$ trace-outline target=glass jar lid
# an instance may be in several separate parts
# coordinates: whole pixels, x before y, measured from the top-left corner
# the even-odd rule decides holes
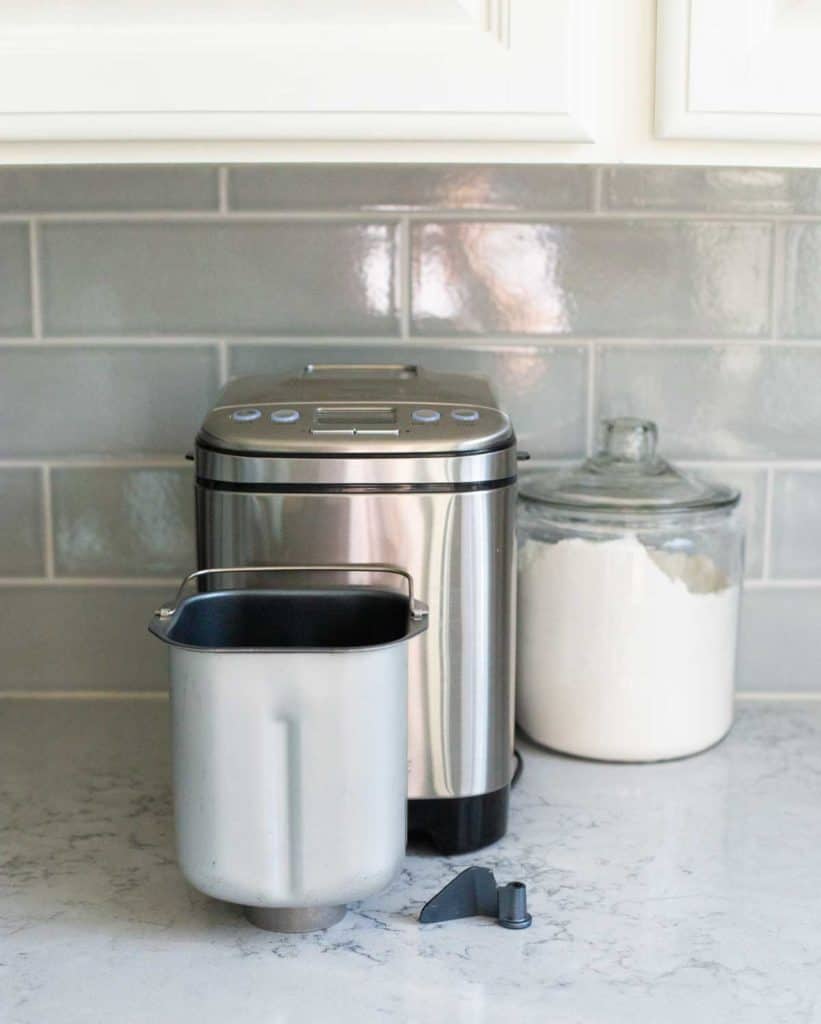
[[[563,509],[620,512],[656,512],[721,508],[734,505],[739,501],[739,491],[728,486],[715,484],[679,470],[656,454],[657,428],[654,422],[633,418],[615,418],[602,421],[602,443],[599,452],[581,464],[570,469],[537,471],[523,477],[519,493],[525,498]]]

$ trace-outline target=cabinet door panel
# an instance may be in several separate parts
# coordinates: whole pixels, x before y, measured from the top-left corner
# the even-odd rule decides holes
[[[6,0],[0,19],[0,139],[255,139],[458,139],[591,140],[596,38],[593,0],[328,0],[26,0]]]
[[[656,128],[660,137],[776,141],[821,141],[821,75],[818,68],[821,49],[821,0],[658,0],[658,32]]]

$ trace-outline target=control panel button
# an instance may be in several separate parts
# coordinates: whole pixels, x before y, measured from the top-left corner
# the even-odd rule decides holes
[[[261,410],[254,408],[244,408],[235,410],[231,415],[232,419],[237,422],[251,422],[261,418]]]
[[[297,421],[301,418],[298,410],[285,408],[275,410],[272,412],[270,417],[273,422],[280,423],[292,423]]]
[[[476,422],[479,418],[479,413],[477,410],[468,408],[458,408],[451,411],[451,417],[455,420],[463,422]]]
[[[436,410],[427,408],[413,409],[412,416],[412,420],[416,422],[428,424],[438,422],[440,419],[440,413]]]

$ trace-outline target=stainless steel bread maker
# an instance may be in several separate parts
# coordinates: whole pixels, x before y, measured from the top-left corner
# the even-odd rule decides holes
[[[429,606],[429,627],[409,651],[408,711],[409,833],[423,833],[441,853],[466,852],[489,844],[505,834],[512,761],[514,661],[516,439],[508,416],[501,411],[486,380],[478,376],[435,373],[405,365],[312,365],[296,376],[249,376],[229,382],[205,418],[195,444],[198,568],[277,565],[390,563],[404,567],[414,577],[419,598]],[[396,586],[389,578],[373,575],[371,585]]]

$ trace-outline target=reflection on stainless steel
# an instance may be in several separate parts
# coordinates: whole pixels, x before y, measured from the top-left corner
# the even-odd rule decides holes
[[[465,850],[487,844],[505,833],[512,750],[513,714],[515,435],[486,378],[466,374],[434,373],[404,364],[311,366],[296,376],[251,376],[230,381],[206,417],[196,441],[198,562],[201,568],[259,565],[390,563],[410,571],[420,600],[429,605],[429,630],[409,647],[408,753],[412,827],[425,831],[447,851]],[[318,574],[320,585],[363,584],[362,576]],[[363,582],[396,587],[396,581],[373,572]],[[236,418],[236,410],[259,410],[259,416]],[[307,583],[295,568],[289,585]],[[374,425],[390,425],[393,434],[375,433]],[[227,585],[243,586],[243,579],[230,575]]]
[[[410,646],[409,719],[409,794],[411,798],[473,795],[500,789],[509,782],[513,724],[512,701],[514,581],[513,549],[514,487],[509,485],[489,490],[461,493],[294,494],[240,493],[197,487],[199,562],[201,566],[339,562],[388,562],[403,565],[414,578],[417,596],[429,605],[429,631]],[[389,578],[375,576],[371,582],[389,585]],[[362,582],[362,575],[352,576],[344,582]],[[328,584],[341,582],[338,575],[327,579]],[[303,582],[295,572],[294,585]]]
[[[299,459],[271,458],[231,455],[202,448],[196,449],[197,475],[206,479],[239,484],[323,484],[341,486],[394,486],[406,484],[447,485],[506,480],[516,475],[515,449],[508,447],[496,451],[453,457],[401,458],[336,459],[303,457]]]

